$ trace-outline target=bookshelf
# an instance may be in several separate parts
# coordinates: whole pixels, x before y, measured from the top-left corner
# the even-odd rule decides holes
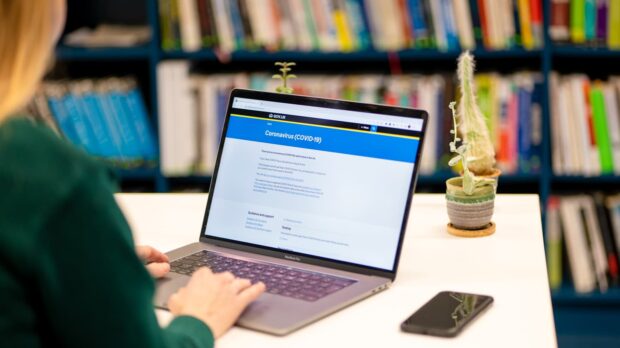
[[[131,9],[144,12],[137,16],[139,23],[148,24],[152,30],[152,40],[148,45],[123,49],[79,49],[62,46],[57,47],[57,60],[64,64],[91,63],[115,65],[130,62],[141,64],[148,70],[145,77],[146,83],[141,86],[147,103],[153,127],[158,135],[157,67],[160,62],[171,60],[188,60],[215,67],[223,67],[229,64],[257,63],[265,65],[277,61],[315,62],[349,64],[357,70],[360,63],[371,62],[388,64],[388,60],[396,58],[405,65],[419,63],[427,65],[437,62],[443,66],[457,67],[455,61],[459,51],[446,51],[409,49],[390,52],[367,50],[348,53],[307,51],[279,51],[275,52],[244,50],[234,51],[224,64],[214,50],[204,49],[195,52],[163,51],[160,45],[160,27],[157,0],[140,0]],[[568,65],[578,72],[582,67],[574,65],[575,59],[584,59],[595,65],[599,62],[606,66],[612,66],[612,62],[620,57],[620,50],[592,47],[578,47],[568,44],[557,44],[552,41],[547,30],[544,30],[544,46],[540,49],[526,50],[522,48],[494,51],[477,48],[473,53],[481,65],[492,68],[496,65],[503,66],[518,62],[528,67],[539,67],[543,77],[542,120],[542,165],[540,173],[503,175],[500,179],[500,192],[531,192],[540,194],[543,209],[542,214],[543,224],[545,220],[545,203],[552,193],[567,189],[571,191],[589,191],[593,186],[600,188],[619,187],[620,177],[611,175],[594,177],[555,175],[551,167],[551,139],[550,100],[548,92],[550,73],[559,65]],[[166,192],[189,188],[206,191],[210,183],[210,176],[167,177],[162,174],[160,167],[149,169],[121,170],[116,171],[124,185],[145,184],[157,192]],[[620,292],[617,288],[605,294],[595,293],[586,295],[578,294],[568,285],[551,294],[556,308],[568,308],[577,305],[582,310],[591,305],[610,306],[620,312]],[[453,174],[440,172],[421,176],[418,181],[418,191],[440,192],[444,190],[444,181]],[[544,29],[549,27],[551,0],[543,0],[543,17]],[[120,2],[115,0],[107,6],[119,6]],[[562,316],[555,318],[561,328]],[[620,68],[613,72],[620,74]]]

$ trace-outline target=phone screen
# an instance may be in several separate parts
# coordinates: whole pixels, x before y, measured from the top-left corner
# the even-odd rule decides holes
[[[453,336],[457,334],[464,325],[483,309],[489,305],[494,300],[489,296],[446,291],[439,293],[407,319],[401,326],[404,331],[445,336]]]

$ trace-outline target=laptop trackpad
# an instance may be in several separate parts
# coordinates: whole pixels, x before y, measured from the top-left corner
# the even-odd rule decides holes
[[[154,300],[155,307],[163,309],[168,309],[167,304],[169,297],[173,294],[179,289],[187,284],[190,278],[190,277],[174,273],[169,273],[166,277],[156,280],[156,288]]]

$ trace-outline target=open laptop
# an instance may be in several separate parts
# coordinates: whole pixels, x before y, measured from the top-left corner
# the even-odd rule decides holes
[[[170,252],[171,273],[157,283],[155,305],[164,309],[170,295],[186,284],[192,272],[198,267],[208,266],[215,272],[230,271],[237,276],[266,283],[267,291],[242,314],[236,325],[278,335],[284,335],[329,314],[387,288],[395,278],[410,205],[415,186],[427,121],[427,112],[413,109],[244,90],[233,90],[230,97],[217,159],[199,240],[195,243]]]

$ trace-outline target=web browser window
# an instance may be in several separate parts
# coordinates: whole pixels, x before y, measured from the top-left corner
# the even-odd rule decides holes
[[[423,120],[419,119],[346,110],[292,104],[236,97],[233,102],[212,199],[205,234],[211,236],[388,270],[393,270],[410,185],[417,159]]]

